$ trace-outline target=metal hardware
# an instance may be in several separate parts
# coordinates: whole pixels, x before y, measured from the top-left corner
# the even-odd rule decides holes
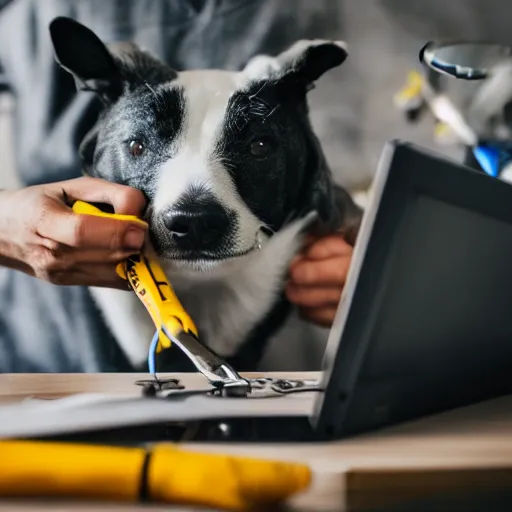
[[[322,391],[319,382],[315,380],[299,379],[275,379],[269,378],[247,379],[241,378],[241,381],[231,381],[223,383],[210,384],[210,387],[206,387],[198,389],[187,389],[175,379],[165,380],[149,380],[137,381],[137,384],[143,386],[143,395],[166,399],[170,399],[194,395],[203,395],[212,397],[229,398],[260,398],[273,397],[302,392],[317,392]]]

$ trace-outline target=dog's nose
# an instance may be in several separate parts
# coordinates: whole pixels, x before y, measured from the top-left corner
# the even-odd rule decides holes
[[[164,221],[166,227],[170,232],[175,242],[181,249],[195,250],[208,249],[218,244],[229,229],[230,222],[227,213],[222,206],[215,203],[208,205],[199,205],[195,208],[187,208],[186,210],[170,211],[165,214]]]

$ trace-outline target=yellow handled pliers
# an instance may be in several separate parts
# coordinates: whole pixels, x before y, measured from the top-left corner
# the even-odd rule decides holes
[[[201,373],[206,376],[211,383],[218,385],[247,384],[246,380],[239,376],[236,371],[199,341],[199,336],[197,328],[177,297],[158,260],[149,250],[144,250],[139,254],[135,254],[119,264],[116,269],[118,274],[127,281],[150,315],[156,328],[155,335],[151,343],[148,360],[149,371],[154,375],[156,380],[155,355],[165,348],[169,348],[175,342]],[[107,213],[93,205],[80,201],[75,201],[72,207],[73,211],[77,214],[98,216],[139,223],[147,225],[143,220],[135,216]]]

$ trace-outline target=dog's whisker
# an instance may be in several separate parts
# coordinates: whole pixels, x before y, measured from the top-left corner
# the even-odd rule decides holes
[[[145,87],[146,86],[156,99],[158,99],[158,96],[156,92],[153,87],[150,86],[148,82],[144,82]]]
[[[249,100],[251,100],[251,101],[256,98],[259,99],[258,96],[268,84],[268,82],[263,82],[261,86],[256,92],[249,96]]]
[[[282,226],[283,228],[289,225],[293,220],[297,212],[295,211],[297,210],[291,210],[285,218],[282,224]]]
[[[269,113],[264,116],[263,123],[265,123],[268,119],[269,118],[274,114],[277,109],[278,111],[279,105],[276,105]]]
[[[165,103],[162,99],[160,95],[158,93],[149,83],[145,81],[144,84],[149,90],[152,94],[156,101],[157,105],[158,108],[164,111],[167,108]]]

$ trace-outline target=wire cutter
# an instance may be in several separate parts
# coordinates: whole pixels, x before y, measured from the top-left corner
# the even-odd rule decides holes
[[[181,349],[194,365],[209,381],[215,388],[232,389],[234,394],[250,392],[250,382],[242,377],[226,362],[207,348],[199,339],[198,330],[193,321],[181,304],[155,254],[148,243],[140,254],[135,254],[119,264],[116,270],[120,277],[126,280],[149,313],[157,329],[150,346],[148,360],[149,372],[154,376],[155,382],[159,384],[155,364],[156,354],[169,347],[174,343]],[[135,216],[107,213],[92,204],[76,200],[71,208],[77,214],[99,216],[140,223],[147,225],[143,220]]]

